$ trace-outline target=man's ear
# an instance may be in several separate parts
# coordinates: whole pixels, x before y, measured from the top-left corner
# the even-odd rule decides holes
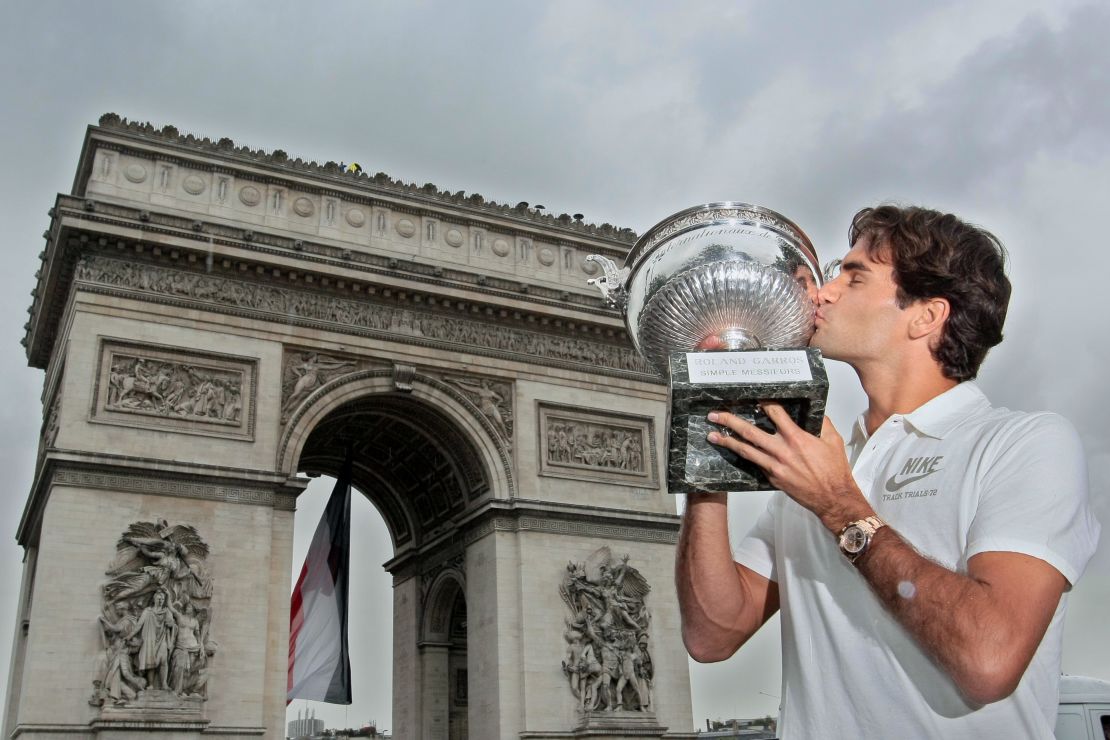
[[[911,339],[918,339],[930,336],[939,336],[950,314],[950,304],[946,298],[937,297],[919,300],[915,303],[913,308],[915,313],[909,324],[909,334]]]

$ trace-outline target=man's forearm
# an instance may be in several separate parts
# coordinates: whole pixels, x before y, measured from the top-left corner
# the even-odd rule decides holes
[[[726,659],[763,624],[766,595],[753,594],[749,584],[744,582],[732,557],[728,533],[727,494],[691,494],[687,499],[676,555],[676,587],[682,620],[683,640],[691,656],[700,662],[712,662]]]
[[[975,704],[986,704],[1007,697],[1015,688],[1043,634],[1042,628],[1031,645],[1025,630],[1016,629],[1014,616],[1004,599],[997,599],[991,584],[953,571],[921,555],[888,525],[877,532],[869,549],[855,564],[883,605],[916,641],[951,678],[966,698]]]

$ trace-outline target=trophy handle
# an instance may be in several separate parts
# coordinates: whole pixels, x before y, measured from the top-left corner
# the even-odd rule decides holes
[[[623,310],[628,300],[628,294],[624,282],[631,271],[628,267],[618,268],[613,260],[601,255],[594,254],[586,257],[585,262],[597,262],[604,272],[603,276],[586,280],[588,285],[596,286],[601,292],[604,298],[612,307]]]

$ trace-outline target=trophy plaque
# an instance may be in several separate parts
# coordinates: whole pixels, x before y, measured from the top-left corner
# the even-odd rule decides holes
[[[763,470],[724,448],[709,443],[705,436],[716,427],[705,419],[709,411],[724,410],[741,415],[772,434],[775,428],[759,407],[762,400],[779,402],[800,427],[814,434],[820,433],[829,383],[819,350],[806,346],[812,333],[816,294],[821,281],[816,253],[808,237],[792,222],[770,209],[738,202],[717,202],[685,209],[654,225],[633,246],[622,269],[605,256],[593,255],[586,258],[600,263],[605,275],[587,282],[598,287],[611,305],[621,311],[635,347],[656,371],[667,378],[670,391],[667,476],[669,493],[772,490]]]

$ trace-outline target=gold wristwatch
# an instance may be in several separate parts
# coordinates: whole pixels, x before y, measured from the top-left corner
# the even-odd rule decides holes
[[[855,563],[867,550],[875,533],[887,524],[876,515],[863,519],[851,522],[842,529],[839,535],[838,542],[840,550],[846,556],[850,562]]]

